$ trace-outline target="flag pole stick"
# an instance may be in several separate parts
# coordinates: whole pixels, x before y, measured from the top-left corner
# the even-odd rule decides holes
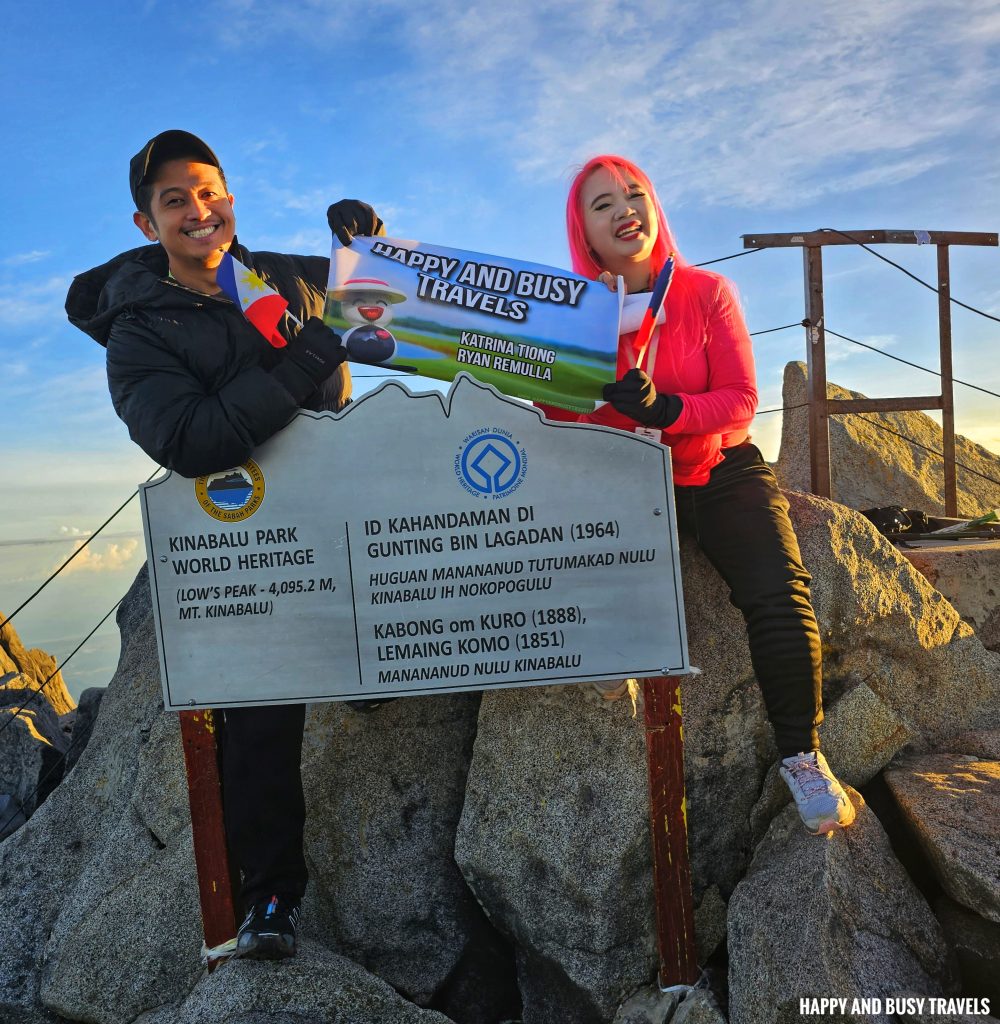
[[[675,267],[675,253],[670,253],[654,284],[649,304],[643,318],[633,344],[636,354],[636,367],[640,368],[650,342],[657,320],[664,305]]]

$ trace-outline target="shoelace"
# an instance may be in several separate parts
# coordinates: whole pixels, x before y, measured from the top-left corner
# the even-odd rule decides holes
[[[796,783],[806,796],[826,789],[828,784],[826,778],[817,762],[810,760],[800,760],[786,766]]]
[[[300,906],[294,906],[289,910],[285,910],[276,898],[272,898],[261,918],[262,923],[269,923],[273,916],[284,916],[295,930],[302,912]],[[258,909],[252,906],[238,930],[238,935],[251,924]]]

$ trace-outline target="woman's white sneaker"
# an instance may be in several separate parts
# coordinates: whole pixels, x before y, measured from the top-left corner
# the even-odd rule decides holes
[[[853,822],[855,815],[854,807],[845,791],[832,773],[822,753],[817,750],[798,754],[782,759],[779,771],[792,794],[802,820],[809,832],[813,834],[822,834],[848,826]]]

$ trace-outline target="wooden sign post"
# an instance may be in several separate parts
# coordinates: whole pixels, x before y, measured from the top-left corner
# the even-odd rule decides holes
[[[201,905],[205,947],[212,949],[235,936],[237,925],[232,886],[233,874],[230,866],[224,826],[221,783],[219,768],[216,718],[212,710],[180,712],[179,717],[186,770],[192,823],[193,843]],[[214,969],[215,961],[208,961],[209,972]]]
[[[653,862],[653,875],[659,957],[659,982],[661,989],[693,985],[699,977],[695,941],[691,876],[688,848],[680,684],[676,678],[656,677],[644,680],[644,699]]]

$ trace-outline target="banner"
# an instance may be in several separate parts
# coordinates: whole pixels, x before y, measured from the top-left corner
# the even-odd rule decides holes
[[[334,241],[325,314],[326,323],[342,334],[351,360],[450,382],[463,370],[507,395],[590,413],[602,399],[602,385],[615,380],[621,293],[612,293],[602,284],[556,268],[402,239],[356,237],[349,248]]]

